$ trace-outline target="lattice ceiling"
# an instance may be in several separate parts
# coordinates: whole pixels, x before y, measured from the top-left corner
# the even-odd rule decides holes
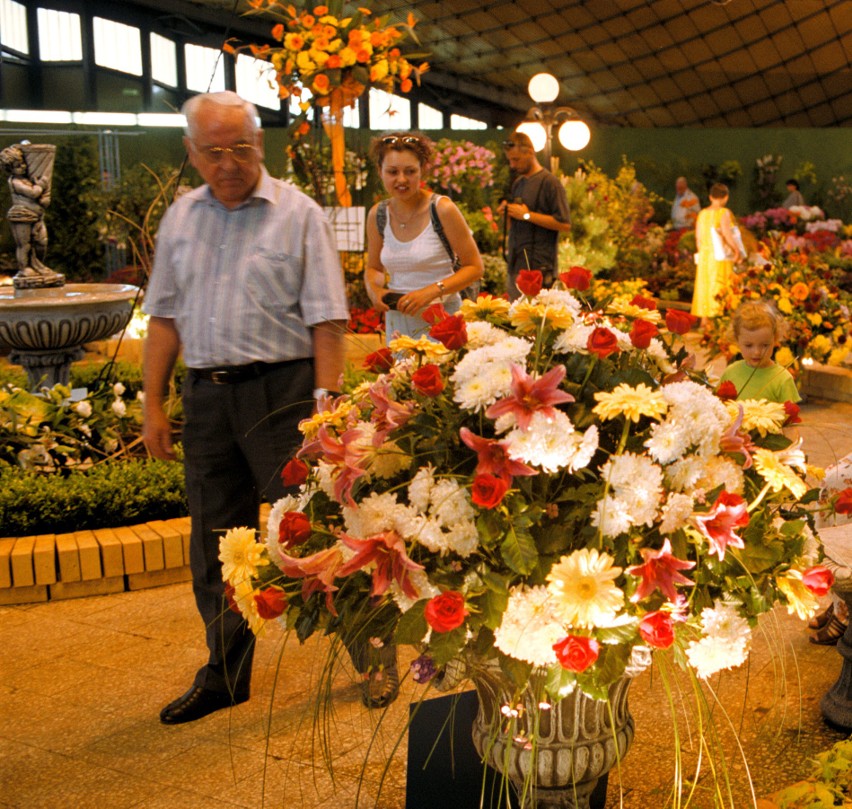
[[[533,74],[545,70],[559,78],[562,90],[557,102],[574,107],[583,118],[603,124],[636,127],[750,127],[773,126],[804,127],[850,126],[852,114],[852,0],[429,0],[372,0],[373,10],[402,20],[412,10],[418,19],[417,31],[433,69],[424,79],[421,100],[497,124],[514,125],[531,104],[525,88]],[[240,0],[225,0],[127,0],[125,5],[141,5],[192,14],[193,10],[255,38],[270,26],[259,19],[239,16],[248,5]]]

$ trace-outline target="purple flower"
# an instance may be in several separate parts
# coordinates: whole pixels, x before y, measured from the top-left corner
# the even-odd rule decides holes
[[[432,658],[425,654],[418,657],[410,663],[410,667],[413,678],[417,683],[422,684],[427,683],[437,675],[437,669]]]

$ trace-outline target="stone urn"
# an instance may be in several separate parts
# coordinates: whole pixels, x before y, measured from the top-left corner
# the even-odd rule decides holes
[[[517,710],[514,688],[506,679],[496,663],[489,662],[470,674],[479,697],[479,711],[473,725],[473,743],[483,761],[505,777],[514,787],[524,809],[590,809],[589,800],[599,781],[627,752],[634,736],[634,723],[628,709],[627,696],[631,679],[626,675],[609,687],[609,701],[594,700],[578,690],[546,709],[540,707],[542,689],[532,682],[522,693],[517,717],[505,715],[502,709]]]

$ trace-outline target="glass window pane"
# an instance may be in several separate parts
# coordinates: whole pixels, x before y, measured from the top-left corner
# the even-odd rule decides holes
[[[78,14],[57,11],[38,7],[37,12],[39,47],[42,61],[82,61],[82,52],[80,18]]]
[[[424,103],[419,103],[418,108],[419,124],[419,128],[423,130],[434,129],[443,129],[443,115],[441,111]]]
[[[411,125],[410,114],[410,101],[378,89],[370,88],[370,128],[380,130],[393,130],[404,131],[410,129]]]
[[[275,75],[275,70],[271,63],[240,53],[237,57],[235,70],[236,80],[236,92],[243,98],[257,105],[276,110],[280,110],[280,103]]]
[[[216,92],[225,90],[223,55],[220,50],[186,43],[185,48],[186,76],[187,89],[197,92]]]
[[[26,8],[23,4],[9,0],[0,0],[0,43],[4,46],[24,54],[29,53],[26,17]]]
[[[450,120],[451,129],[478,130],[482,130],[487,129],[487,124],[484,122],[469,118],[464,116],[453,114]]]
[[[141,36],[138,28],[95,16],[93,22],[95,61],[97,65],[138,76],[142,76]]]
[[[171,40],[152,32],[150,37],[152,78],[159,83],[176,87],[178,82],[177,75],[177,56],[175,43]]]

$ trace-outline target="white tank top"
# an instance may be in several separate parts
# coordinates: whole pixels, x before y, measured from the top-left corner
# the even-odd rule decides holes
[[[432,224],[430,216],[427,221],[427,225],[419,235],[410,241],[403,242],[397,239],[392,230],[389,215],[383,234],[383,244],[380,256],[381,262],[390,275],[388,288],[397,291],[408,292],[422,288],[437,281],[446,279],[454,274],[453,263]]]

